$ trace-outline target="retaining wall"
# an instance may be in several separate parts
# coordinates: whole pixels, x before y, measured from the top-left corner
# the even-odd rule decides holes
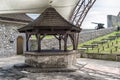
[[[19,28],[25,26],[23,25],[18,23],[6,22],[2,22],[1,20],[0,25],[0,59],[2,57],[6,57],[16,55],[16,51],[17,53],[16,49],[17,51],[16,46],[17,48],[16,43],[17,45],[16,40],[17,39],[19,32],[16,30]]]
[[[101,53],[83,53],[82,51],[82,54],[79,50],[80,56],[82,58],[88,58],[95,59],[108,60],[116,61],[120,61],[120,54],[115,54]]]

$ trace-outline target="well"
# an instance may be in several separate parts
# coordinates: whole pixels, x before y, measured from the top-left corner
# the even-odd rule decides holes
[[[45,51],[41,52],[26,52],[25,55],[25,63],[31,66],[39,68],[70,68],[68,69],[73,68],[73,66],[76,62],[76,51],[66,51],[68,52],[60,51],[55,51],[57,52],[53,51]]]
[[[26,58],[25,63],[35,68],[39,68],[39,70],[48,69],[48,70],[53,69],[57,69],[55,70],[66,68],[71,68],[74,66],[72,65],[76,63],[76,52],[78,43],[79,33],[82,30],[78,27],[77,27],[74,25],[65,20],[54,8],[50,7],[49,7],[35,20],[31,23],[24,27],[20,29],[19,28],[19,32],[23,32],[26,33],[26,47],[25,58]],[[46,35],[53,35],[59,42],[59,50],[41,50],[41,42]],[[31,35],[35,35],[38,43],[38,49],[39,50],[30,52],[28,48],[28,43],[31,36]],[[72,51],[68,51],[67,48],[67,40],[69,36],[70,38],[73,46],[73,50]],[[64,44],[64,47],[62,51],[61,44],[61,40],[63,40]]]

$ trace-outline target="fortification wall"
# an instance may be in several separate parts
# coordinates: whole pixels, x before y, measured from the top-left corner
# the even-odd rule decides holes
[[[91,31],[83,32],[80,33],[79,42],[80,43],[93,39],[98,37],[112,32],[118,29],[115,27],[111,27],[109,28],[96,30]]]
[[[108,15],[107,18],[107,23],[108,25],[106,26],[110,27],[114,27],[118,26],[116,27],[120,26],[120,16]]]
[[[12,23],[8,22],[10,23],[6,22],[0,22],[0,59],[2,57],[6,57],[16,55],[16,40],[18,35],[20,35],[18,31],[17,32],[17,28],[24,26],[23,25],[15,23]]]
[[[24,26],[25,25],[17,24],[0,22],[0,57],[5,57],[12,56],[17,54],[17,38],[18,36],[22,36],[24,38],[24,42],[23,47],[25,52],[25,50],[26,44],[25,43],[26,39],[25,41],[25,34],[21,34],[16,30],[20,27]],[[79,43],[82,43],[91,39],[95,38],[99,36],[101,36],[114,31],[117,29],[112,27],[110,28],[98,30],[86,31],[82,31],[80,34]],[[58,49],[59,45],[58,47],[59,44],[57,43],[59,43],[57,39],[53,38],[49,39],[43,39],[42,42],[42,49]],[[30,40],[29,43],[29,50],[37,50],[37,41],[35,40]],[[69,38],[68,41],[68,46],[71,45],[71,42]],[[62,42],[62,47],[63,45],[63,40]]]

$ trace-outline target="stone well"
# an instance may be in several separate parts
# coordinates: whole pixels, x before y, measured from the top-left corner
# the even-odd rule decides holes
[[[56,9],[52,7],[48,7],[38,18],[31,23],[17,30],[22,33],[26,33],[26,50],[27,52],[25,54],[25,63],[30,66],[32,66],[32,70],[34,67],[34,72],[38,71],[36,70],[41,70],[43,71],[45,69],[49,71],[49,70],[53,71],[60,70],[60,71],[64,69],[65,71],[71,68],[72,68],[76,61],[76,53],[78,42],[78,35],[79,33],[82,29],[72,24],[71,24],[61,16],[60,15],[56,10]],[[41,43],[41,42],[46,35],[52,35],[58,40],[59,44],[59,48],[58,50],[54,49],[50,50],[42,50]],[[34,35],[36,36],[37,44],[38,44],[37,48],[37,52],[33,51],[34,52],[29,52],[29,42],[30,38],[33,34]],[[67,41],[69,36],[70,38],[72,43],[73,49],[72,51],[68,51],[67,46]],[[62,40],[64,44],[63,49],[62,47]]]
[[[42,69],[45,68],[43,69],[48,68],[60,68],[58,69],[63,68],[70,68],[68,69],[73,68],[74,68],[74,64],[76,63],[76,51],[68,51],[66,52],[62,51],[44,51],[40,52],[26,52],[25,55],[25,63],[30,66],[37,68],[40,68]]]

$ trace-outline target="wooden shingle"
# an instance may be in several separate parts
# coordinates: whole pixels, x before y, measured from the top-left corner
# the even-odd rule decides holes
[[[71,31],[75,31],[80,32],[81,29],[78,27],[77,27],[66,20],[65,20],[54,8],[50,7],[48,8],[35,20],[29,24],[22,28],[18,30],[21,32],[30,31],[37,30],[42,31],[40,30],[44,31],[43,30],[45,31],[50,30],[55,30],[53,31],[59,30],[64,31],[68,30]]]

